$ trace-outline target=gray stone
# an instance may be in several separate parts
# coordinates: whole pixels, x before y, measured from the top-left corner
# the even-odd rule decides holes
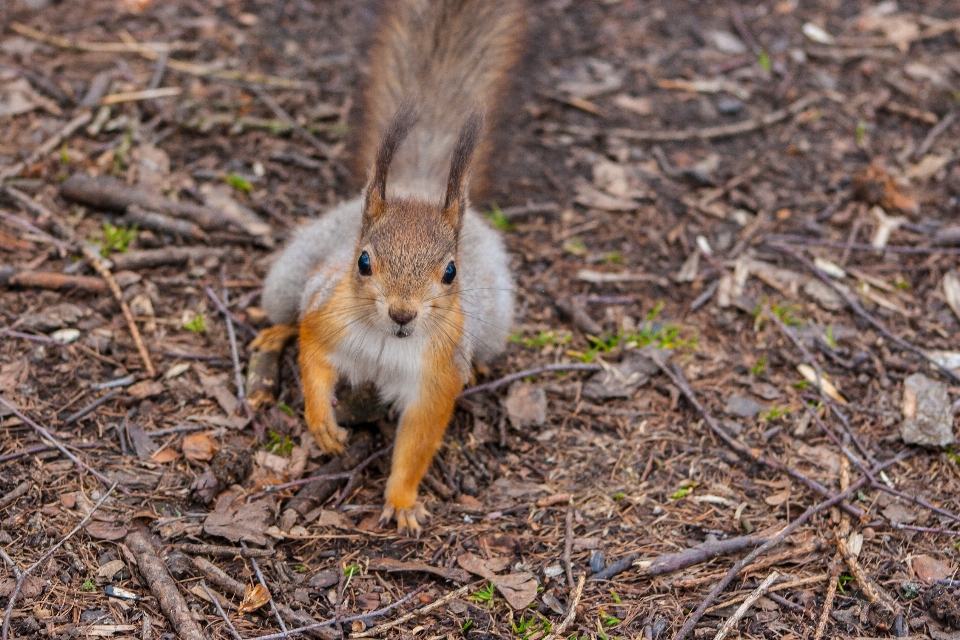
[[[902,438],[906,443],[935,446],[945,446],[954,442],[953,426],[953,412],[946,384],[928,378],[922,374],[918,373],[908,376],[904,383],[902,408],[904,419],[901,428]]]
[[[590,569],[594,573],[598,573],[605,568],[605,553],[601,550],[596,550],[591,555],[589,562]]]
[[[766,407],[752,398],[734,395],[729,398],[724,411],[728,414],[743,418],[751,418],[756,416]]]

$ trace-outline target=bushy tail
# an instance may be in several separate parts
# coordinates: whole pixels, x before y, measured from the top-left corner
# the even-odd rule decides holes
[[[520,56],[525,24],[524,0],[388,0],[371,57],[371,75],[363,107],[364,122],[358,158],[359,169],[366,174],[371,168],[379,141],[402,104],[412,104],[420,117],[391,163],[388,189],[392,193],[438,200],[443,195],[455,140],[468,115],[478,109],[485,111],[487,125],[474,159],[471,174],[472,192],[485,181],[492,146],[490,132],[495,124],[499,103],[510,82],[510,72]]]

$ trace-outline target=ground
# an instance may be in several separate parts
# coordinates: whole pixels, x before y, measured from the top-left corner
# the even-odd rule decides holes
[[[866,3],[829,0],[729,3],[554,0],[532,3],[528,46],[500,124],[492,193],[478,205],[505,234],[518,284],[518,317],[506,353],[476,380],[478,385],[545,365],[592,364],[603,370],[544,372],[463,397],[422,493],[433,518],[418,540],[377,526],[394,420],[357,426],[343,459],[323,457],[304,430],[294,344],[282,358],[278,403],[254,412],[242,408],[227,324],[215,298],[231,311],[240,368],[248,364],[253,333],[266,327],[257,297],[273,250],[307,220],[358,191],[349,156],[379,3],[286,1],[15,0],[0,7],[0,292],[1,548],[0,606],[9,604],[20,571],[42,560],[21,582],[9,620],[11,637],[189,637],[190,620],[210,638],[253,637],[281,632],[267,598],[242,591],[262,578],[288,628],[333,619],[324,638],[398,621],[383,637],[543,638],[575,609],[562,637],[673,638],[703,602],[691,637],[712,637],[746,597],[777,572],[731,631],[747,637],[958,637],[960,462],[955,447],[905,444],[903,430],[929,414],[947,438],[957,432],[960,313],[960,161],[960,8],[952,1]],[[67,177],[103,175],[231,220],[164,231],[67,195]],[[745,537],[774,538],[717,597],[709,593],[756,542],[653,576],[650,561],[667,554]],[[139,252],[175,246],[213,248],[176,264],[137,267]],[[102,250],[144,344],[138,350],[117,300],[91,265]],[[72,289],[41,289],[22,278],[37,273],[88,277]],[[262,494],[266,486],[337,472],[342,476]],[[149,578],[151,549],[162,559],[159,583]],[[84,464],[82,468],[48,444],[53,439]],[[187,603],[177,614],[164,598],[178,595]],[[594,575],[627,559],[609,580]],[[169,54],[132,43],[167,43]],[[141,599],[110,597],[116,587]]]

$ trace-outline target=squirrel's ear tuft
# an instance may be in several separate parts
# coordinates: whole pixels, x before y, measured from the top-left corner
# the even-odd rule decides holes
[[[484,123],[484,117],[482,111],[476,110],[468,116],[460,132],[454,147],[446,191],[442,207],[444,217],[456,228],[460,227],[466,206],[466,177],[473,155],[480,140]]]
[[[368,219],[374,219],[381,215],[385,209],[387,176],[390,165],[397,150],[418,120],[418,116],[412,104],[406,103],[401,105],[392,121],[388,127],[381,141],[376,154],[371,178],[367,188],[364,203],[364,217]]]

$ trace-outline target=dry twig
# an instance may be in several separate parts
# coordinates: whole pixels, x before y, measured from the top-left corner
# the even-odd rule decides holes
[[[76,116],[59,131],[40,145],[25,159],[5,169],[0,172],[0,183],[7,179],[19,176],[22,172],[56,149],[60,144],[92,119],[92,111],[86,110]]]
[[[554,629],[551,632],[544,640],[556,640],[563,637],[566,631],[575,619],[578,606],[582,597],[585,583],[585,574],[581,573],[577,583],[567,604],[568,609],[566,615],[559,625]]]
[[[726,620],[715,635],[714,640],[723,640],[734,628],[758,599],[765,594],[769,587],[780,577],[778,571],[774,571],[756,587],[744,601],[731,617]]]
[[[84,245],[83,252],[85,256],[107,284],[118,303],[124,316],[140,357],[144,364],[149,377],[154,377],[156,373],[150,357],[129,307],[124,299],[122,291],[110,271],[97,251],[91,245]]]

